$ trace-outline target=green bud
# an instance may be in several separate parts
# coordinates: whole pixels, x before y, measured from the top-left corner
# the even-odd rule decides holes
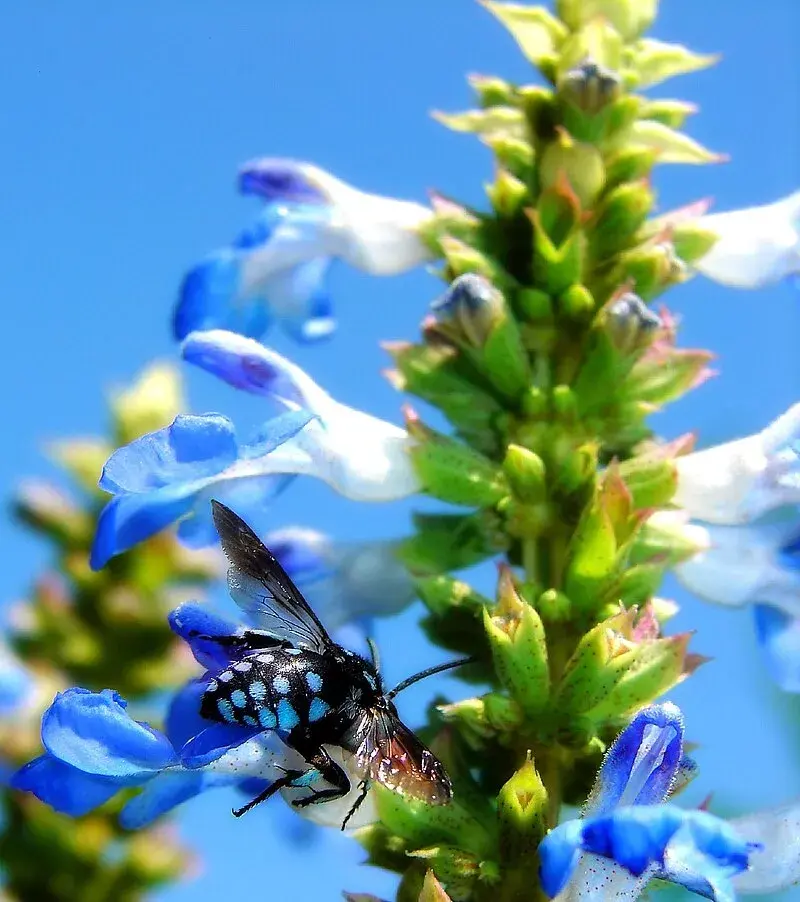
[[[677,488],[677,469],[674,461],[666,457],[655,455],[644,455],[631,458],[619,464],[619,472],[631,494],[634,507],[638,509],[660,508],[669,504]]]
[[[686,274],[686,267],[676,255],[672,243],[662,242],[627,251],[620,257],[616,277],[619,282],[631,281],[637,294],[645,301],[652,300],[667,288],[682,281]]]
[[[530,866],[530,861],[547,831],[548,793],[529,755],[525,762],[501,788],[497,798],[497,811],[500,834],[499,847],[504,867],[525,863]]]
[[[110,402],[114,423],[114,437],[117,444],[124,445],[143,435],[157,430],[169,424],[185,406],[182,394],[180,378],[176,369],[168,364],[155,363],[146,368],[136,382],[128,389],[116,393]]]
[[[564,574],[564,591],[578,610],[591,611],[601,599],[609,583],[613,581],[617,566],[617,544],[614,527],[598,496],[585,510],[569,545]]]
[[[621,717],[649,703],[678,684],[702,662],[700,658],[687,654],[687,647],[692,634],[684,634],[642,643],[631,652],[622,677],[601,702],[587,714],[596,722]]]
[[[500,469],[491,461],[467,445],[433,430],[423,424],[411,409],[406,408],[406,427],[413,442],[409,452],[413,465],[425,492],[444,501],[457,504],[491,507],[507,494],[508,489]]]
[[[598,17],[586,21],[563,42],[558,62],[558,71],[561,77],[588,58],[604,68],[615,72],[621,69],[623,58],[623,43],[619,33],[606,18]]]
[[[538,170],[541,186],[544,190],[554,187],[563,173],[583,208],[589,208],[604,186],[605,174],[602,157],[597,149],[590,144],[584,144],[574,141],[565,130],[559,129],[555,140],[547,145],[542,155]]]
[[[596,221],[593,228],[592,245],[597,258],[603,260],[632,245],[635,241],[637,231],[641,228],[653,206],[654,194],[645,180],[634,183],[625,183],[611,190],[603,199],[598,208]]]
[[[543,192],[531,217],[534,227],[534,278],[544,291],[552,295],[559,295],[573,284],[582,282],[584,262],[584,238],[580,227],[580,206],[577,197],[563,174],[554,187]]]
[[[502,567],[498,588],[498,607],[493,617],[485,610],[484,622],[498,677],[522,708],[531,716],[539,714],[547,704],[549,693],[549,674],[546,643],[543,625],[537,612],[520,598],[517,592],[509,568]]]
[[[492,2],[484,0],[483,4],[509,31],[524,55],[532,64],[539,67],[553,62],[563,41],[567,36],[567,30],[562,23],[543,8],[517,4]]]
[[[510,278],[497,262],[471,245],[457,239],[445,236],[440,240],[440,249],[447,262],[451,281],[462,275],[469,274],[478,275],[484,278],[489,282],[503,287],[511,282]]]
[[[727,157],[708,150],[690,137],[659,122],[647,120],[638,120],[626,132],[618,136],[615,142],[615,147],[625,146],[655,150],[659,153],[657,159],[659,163],[677,163],[702,164],[723,162]]]
[[[670,237],[676,253],[679,258],[687,263],[695,263],[707,254],[718,241],[718,235],[710,230],[706,229],[694,222],[677,223],[671,230]]]
[[[409,852],[409,857],[421,860],[432,870],[427,873],[431,876],[435,873],[446,885],[450,895],[429,894],[429,887],[427,880],[419,897],[420,902],[442,902],[450,897],[454,900],[470,898],[471,892],[480,875],[479,861],[473,856],[462,852],[457,845],[438,845]],[[442,889],[437,882],[438,890]]]
[[[432,871],[428,870],[425,876],[422,889],[418,898],[418,902],[451,902],[450,897],[444,890]]]
[[[554,413],[556,418],[565,423],[574,423],[578,418],[578,403],[575,394],[569,386],[565,385],[557,385],[553,388],[552,395],[552,404]]]
[[[632,618],[627,614],[617,614],[589,630],[581,639],[566,665],[560,684],[555,692],[554,708],[560,712],[579,713],[587,712],[600,704],[623,674],[618,666],[611,666],[612,659],[620,659],[624,662],[631,649],[631,644],[624,637]]]
[[[471,87],[475,90],[482,108],[487,108],[499,106],[513,106],[515,102],[515,89],[511,84],[497,77],[477,74],[471,74],[467,79]]]
[[[670,347],[664,347],[646,355],[635,364],[626,381],[626,391],[640,402],[659,407],[680,397],[703,382],[713,374],[708,365],[714,356],[711,352],[700,350],[677,349]]]
[[[534,452],[515,444],[509,444],[503,465],[503,469],[514,494],[521,500],[528,503],[539,503],[546,497],[546,473],[545,466],[541,458]]]
[[[487,722],[494,730],[511,738],[517,737],[525,721],[525,713],[514,699],[498,693],[489,693],[482,698],[483,708]]]
[[[495,136],[500,136],[524,140],[528,139],[528,129],[524,113],[515,107],[507,106],[493,106],[487,109],[467,111],[455,114],[447,114],[437,111],[432,114],[434,119],[453,131],[475,134],[485,140]]]
[[[483,512],[466,514],[446,514],[416,513],[413,517],[415,534],[401,543],[397,553],[399,558],[412,573],[421,575],[428,574],[438,574],[443,571],[457,570],[471,566],[499,552],[505,547],[507,540],[495,523],[496,518]]]
[[[494,183],[486,187],[487,194],[496,213],[500,216],[511,218],[518,214],[529,198],[527,185],[522,181],[503,168],[499,168]]]
[[[624,147],[609,156],[606,162],[606,190],[608,191],[624,183],[640,181],[649,177],[658,157],[658,150],[643,148],[628,148]]]
[[[547,413],[548,407],[548,402],[546,393],[540,388],[536,386],[531,386],[523,396],[522,401],[522,411],[527,418],[534,419],[542,417]]]
[[[640,36],[652,23],[656,15],[658,0],[557,0],[556,5],[557,14],[571,30],[576,30],[593,19],[601,17],[609,21],[626,41],[631,41]]]
[[[633,355],[647,348],[664,325],[660,317],[648,308],[639,296],[631,292],[626,292],[607,305],[604,312],[604,322],[607,333],[615,349],[623,356]]]
[[[667,43],[651,39],[646,39],[637,43],[633,51],[631,67],[636,75],[638,88],[649,87],[660,83],[674,76],[699,70],[715,64],[719,60],[719,55],[700,55],[692,52],[682,45]]]
[[[535,154],[529,140],[522,139],[500,134],[492,134],[484,138],[484,142],[493,150],[499,164],[521,180],[529,181],[534,164]]]
[[[554,315],[553,301],[549,294],[536,288],[523,288],[516,293],[517,305],[523,317],[532,322],[552,322]]]
[[[595,302],[591,293],[585,286],[576,284],[571,286],[558,297],[558,308],[561,314],[573,321],[579,323],[584,323],[590,319],[595,309]]]
[[[436,707],[445,723],[457,725],[459,729],[459,734],[472,748],[481,748],[495,735],[495,728],[489,721],[483,699],[474,698]]]
[[[559,623],[566,622],[570,619],[572,612],[572,608],[569,598],[563,593],[555,589],[549,589],[542,593],[537,602],[537,608],[544,623]]]
[[[621,92],[621,79],[617,73],[598,64],[590,58],[586,58],[577,66],[567,71],[559,83],[559,93],[565,99],[583,112],[593,115],[618,98]]]
[[[486,646],[482,618],[483,609],[490,601],[473,590],[468,584],[444,574],[435,576],[415,579],[415,586],[418,594],[430,613],[421,623],[431,641],[443,648],[478,657],[483,661],[486,657]]]
[[[674,129],[681,128],[689,116],[697,112],[697,106],[687,102],[675,100],[652,100],[644,103],[641,109],[640,118],[662,123],[662,124]]]

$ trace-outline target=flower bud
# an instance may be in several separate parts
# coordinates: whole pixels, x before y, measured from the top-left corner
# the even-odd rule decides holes
[[[560,81],[559,88],[562,97],[586,113],[594,114],[621,95],[622,84],[620,75],[596,63],[591,57],[587,57],[577,66],[569,70]]]
[[[580,143],[573,140],[565,130],[559,128],[555,141],[550,142],[546,147],[539,163],[539,176],[542,188],[547,189],[555,185],[562,171],[584,209],[590,207],[604,186],[605,174],[602,157],[597,148],[587,143]]]
[[[431,309],[439,322],[449,327],[448,331],[454,338],[462,340],[477,348],[483,346],[492,328],[506,313],[504,296],[485,277],[472,273],[467,273],[456,278],[445,293],[431,304]]]
[[[428,494],[450,503],[491,508],[507,494],[508,489],[500,469],[491,461],[464,443],[435,431],[424,425],[413,410],[406,408],[406,425],[412,444],[409,452],[414,468],[423,488]]]
[[[548,800],[547,791],[529,755],[525,762],[500,789],[497,800],[497,811],[500,828],[500,847],[503,863],[508,866],[529,861],[547,830],[546,824]]]
[[[605,311],[605,322],[606,330],[615,348],[624,356],[636,353],[649,345],[657,333],[663,326],[662,320],[655,312],[651,311],[638,295],[632,292],[626,292],[608,305]]]
[[[601,17],[608,21],[622,36],[628,42],[638,37],[649,27],[656,15],[657,0],[557,0],[556,5],[557,14],[572,30],[576,30],[595,19]]]
[[[536,453],[518,445],[510,444],[502,467],[515,495],[524,502],[535,504],[541,502],[546,494],[546,477],[545,466],[542,460]]]
[[[130,388],[117,394],[110,402],[115,425],[115,438],[120,445],[126,444],[147,433],[153,432],[167,425],[184,407],[181,388],[180,378],[175,368],[167,364],[155,364],[148,367]]]
[[[676,254],[672,243],[665,241],[653,245],[637,248],[622,255],[620,259],[620,267],[617,277],[619,281],[631,280],[638,295],[646,301],[652,300],[670,286],[683,280],[686,273],[686,266]]]
[[[497,77],[477,74],[468,75],[467,80],[478,96],[480,107],[485,108],[497,106],[511,106],[514,102],[514,87],[509,83]]]
[[[493,184],[487,186],[487,194],[497,214],[504,217],[512,218],[521,210],[529,196],[527,185],[522,181],[503,168],[500,168]]]

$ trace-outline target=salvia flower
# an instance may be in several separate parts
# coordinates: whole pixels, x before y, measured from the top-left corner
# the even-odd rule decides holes
[[[130,718],[125,700],[112,690],[94,692],[76,687],[59,694],[43,716],[41,732],[44,754],[25,765],[11,778],[12,787],[32,793],[59,812],[78,817],[105,803],[123,789],[135,787],[142,790],[125,804],[120,821],[128,830],[143,827],[176,806],[209,789],[231,787],[252,796],[290,769],[305,770],[304,762],[275,731],[210,723],[200,717],[200,698],[210,680],[241,657],[242,649],[213,642],[213,636],[237,636],[243,631],[198,605],[184,604],[170,615],[170,626],[188,642],[197,661],[206,669],[204,676],[187,684],[174,698],[167,716],[165,734]],[[340,825],[355,800],[356,790],[324,811],[325,806],[309,806],[301,812],[318,823]],[[352,820],[353,828],[376,817],[370,797]],[[282,793],[289,802],[308,794],[307,786],[287,787]],[[333,748],[331,754],[346,769],[347,765]]]
[[[698,550],[695,554],[675,568],[675,576],[692,593],[711,602],[732,607],[753,606],[758,641],[772,679],[785,691],[800,692],[800,528],[796,522],[762,522],[747,526],[726,526],[687,522],[679,513],[666,512],[653,515],[649,523],[677,532]]]
[[[772,204],[705,216],[698,223],[717,235],[717,241],[710,251],[694,265],[703,275],[726,286],[745,289],[757,289],[777,282],[789,276],[800,273],[800,190]]]
[[[414,589],[407,569],[396,556],[396,543],[381,541],[354,543],[339,543],[314,530],[300,527],[289,527],[271,532],[265,537],[265,543],[328,626],[334,631],[362,618],[391,615],[408,605],[414,597]]]
[[[734,900],[734,886],[746,892],[763,892],[766,886],[778,888],[788,885],[797,877],[800,865],[795,844],[779,842],[786,823],[797,817],[796,806],[727,822],[704,811],[683,810],[667,802],[674,783],[688,763],[683,752],[683,719],[678,709],[670,703],[643,708],[609,749],[581,818],[562,823],[547,835],[539,847],[542,886],[549,897],[564,902],[600,899],[632,900],[639,898],[651,878],[671,881],[707,898],[725,902]],[[735,884],[739,874],[744,883]]]
[[[98,570],[112,557],[179,520],[179,538],[192,545],[211,544],[215,539],[208,501],[213,496],[234,506],[262,504],[284,489],[295,475],[309,475],[323,480],[344,496],[358,501],[386,501],[404,497],[416,491],[418,482],[407,454],[409,438],[404,429],[335,401],[300,368],[255,341],[224,331],[191,334],[183,345],[184,358],[212,372],[239,388],[269,397],[286,411],[267,421],[255,437],[246,442],[238,442],[232,421],[218,414],[177,417],[170,426],[144,436],[116,451],[106,463],[99,486],[114,495],[101,514],[91,556],[91,566]]]
[[[430,256],[419,235],[419,227],[431,217],[431,211],[419,204],[362,192],[310,163],[280,158],[263,158],[248,163],[239,171],[238,186],[242,194],[258,196],[265,204],[255,222],[228,246],[217,250],[187,273],[183,281],[174,317],[174,336],[179,340],[199,329],[224,328],[255,337],[263,335],[273,320],[279,320],[286,331],[299,341],[313,341],[328,336],[335,328],[331,300],[325,283],[331,262],[336,258],[375,275],[393,275],[423,263]]]
[[[796,404],[760,433],[677,458],[678,486],[674,501],[693,518],[720,524],[737,524],[749,522],[778,507],[800,503],[800,404]]]

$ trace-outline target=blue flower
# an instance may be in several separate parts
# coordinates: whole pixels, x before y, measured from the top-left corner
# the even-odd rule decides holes
[[[765,872],[779,858],[783,863],[783,875],[793,876],[800,868],[800,848],[782,848],[776,841],[778,822],[774,811],[729,823],[704,811],[686,811],[666,802],[683,762],[683,719],[674,704],[650,706],[639,713],[609,749],[581,818],[563,823],[550,832],[539,847],[542,885],[548,896],[562,901],[584,899],[637,899],[651,878],[668,880],[718,902],[734,901],[734,879],[752,864]]]
[[[408,572],[396,556],[396,542],[334,543],[328,537],[314,530],[298,527],[289,527],[271,532],[265,538],[265,543],[280,562],[329,628],[334,631],[348,624],[377,616],[389,616],[407,606],[414,599],[415,592]]]
[[[31,699],[35,691],[35,681],[33,676],[5,643],[0,640],[0,717],[7,717],[25,706],[26,702]]]
[[[676,566],[674,573],[682,585],[696,596],[717,604],[733,607],[753,606],[757,639],[771,677],[783,691],[800,692],[800,528],[794,520],[775,522],[763,521],[746,526],[723,526],[688,521],[683,512],[659,512],[649,519],[649,527],[678,535],[684,544],[695,549],[693,556]]]
[[[275,318],[294,339],[306,342],[328,337],[335,328],[331,301],[325,283],[332,259],[338,258],[371,274],[386,275],[398,273],[420,264],[430,256],[419,236],[419,227],[431,217],[431,211],[418,204],[361,192],[312,164],[287,159],[265,158],[246,164],[239,173],[239,191],[259,197],[266,203],[255,222],[229,245],[213,253],[185,275],[174,317],[174,335],[179,341],[195,330],[222,328],[253,337],[262,336]]]
[[[209,497],[227,497],[226,492],[241,491],[241,483],[247,481],[249,493],[257,492],[262,499],[272,496],[282,489],[291,470],[282,472],[271,455],[307,426],[314,415],[308,411],[294,410],[270,420],[252,442],[239,444],[233,426],[227,418],[216,414],[201,416],[178,416],[170,426],[144,436],[116,451],[105,464],[99,486],[114,496],[101,513],[90,557],[91,568],[99,569],[113,556],[152,536],[177,520],[185,518],[179,529],[180,537],[190,544],[207,544],[213,537],[210,521]]]
[[[386,501],[405,497],[417,491],[418,483],[408,452],[410,440],[406,430],[335,401],[296,365],[252,340],[223,330],[192,334],[183,345],[184,358],[207,369],[239,388],[269,397],[286,411],[266,422],[257,435],[247,443],[238,443],[233,425],[226,417],[216,414],[177,417],[169,427],[144,436],[115,452],[105,465],[99,486],[114,496],[100,516],[90,561],[93,568],[100,569],[109,559],[179,520],[178,536],[190,546],[213,544],[216,538],[211,521],[209,500],[214,497],[240,509],[264,504],[285,488],[296,474],[319,478],[349,499],[363,501]]]
[[[800,190],[772,204],[701,217],[697,222],[700,226],[717,234],[717,242],[705,256],[693,265],[705,276],[724,285],[744,289],[757,289],[777,282],[789,276],[800,274]]]

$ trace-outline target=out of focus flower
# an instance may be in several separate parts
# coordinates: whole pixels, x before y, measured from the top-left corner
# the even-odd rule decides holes
[[[687,762],[683,754],[683,720],[675,705],[663,704],[643,709],[617,739],[607,754],[581,818],[562,823],[547,835],[539,847],[542,885],[547,895],[562,902],[603,899],[637,900],[652,878],[671,881],[707,898],[725,902],[735,899],[734,888],[746,893],[786,887],[800,877],[800,844],[785,841],[786,828],[797,822],[800,804],[727,822],[704,811],[685,811],[666,801]]]
[[[0,641],[0,717],[8,717],[12,715],[29,701],[35,693],[35,682],[34,678],[12,651],[4,642]]]
[[[430,257],[419,235],[419,227],[432,217],[431,211],[419,204],[362,192],[310,163],[278,158],[262,158],[246,164],[239,172],[238,186],[241,193],[258,196],[266,203],[257,220],[230,245],[215,252],[187,273],[183,281],[174,317],[174,336],[179,340],[199,329],[224,328],[254,337],[262,336],[273,320],[279,320],[287,332],[299,341],[313,341],[328,336],[335,328],[331,300],[325,284],[331,261],[336,258],[375,275],[392,275],[414,267]]]
[[[693,518],[719,524],[737,524],[749,522],[780,506],[800,503],[800,403],[792,407],[760,433],[677,458],[678,486],[674,501]]]
[[[391,542],[336,543],[324,534],[302,527],[291,527],[271,532],[263,540],[331,631],[336,630],[354,621],[396,613],[411,602],[415,594],[407,568],[396,558],[396,544]]]
[[[251,339],[228,332],[193,333],[184,344],[184,356],[241,389],[268,396],[287,411],[268,421],[250,442],[238,443],[232,422],[219,414],[177,417],[170,426],[140,438],[115,452],[105,465],[99,486],[115,496],[102,511],[91,555],[92,568],[100,568],[112,557],[180,519],[179,537],[191,545],[209,544],[216,538],[210,518],[210,498],[215,497],[234,507],[263,503],[285,488],[294,475],[308,475],[321,479],[347,498],[360,501],[389,501],[412,494],[419,486],[407,452],[410,439],[404,429],[335,401],[297,366]]]
[[[753,606],[758,641],[771,677],[785,691],[800,692],[800,529],[796,522],[760,523],[748,526],[723,526],[688,522],[674,511],[655,514],[649,521],[652,526],[677,532],[697,549],[695,555],[675,567],[675,576],[692,593],[711,602],[732,607]]]
[[[772,204],[705,216],[697,221],[702,227],[717,234],[718,240],[709,252],[693,265],[705,276],[727,286],[746,289],[756,289],[775,283],[788,276],[800,273],[800,190]]]

